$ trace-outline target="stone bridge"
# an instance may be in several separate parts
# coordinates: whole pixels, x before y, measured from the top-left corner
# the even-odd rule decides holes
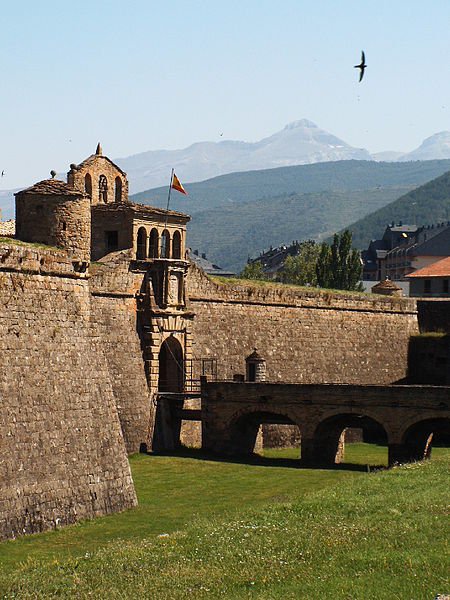
[[[307,464],[329,465],[341,461],[341,435],[345,428],[361,428],[369,438],[385,443],[389,450],[389,465],[430,457],[432,441],[448,440],[450,435],[450,386],[394,385],[388,386],[332,384],[311,385],[297,384],[230,382],[208,382],[202,378],[202,439],[203,448],[217,453],[243,455],[253,452],[259,425],[263,423],[298,425],[301,433],[301,458]]]

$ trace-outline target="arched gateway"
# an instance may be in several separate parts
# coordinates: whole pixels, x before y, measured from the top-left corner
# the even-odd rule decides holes
[[[181,414],[184,398],[185,373],[183,351],[181,344],[172,334],[162,343],[159,353],[159,370],[157,403],[155,419],[155,428],[153,438],[153,450],[157,451],[174,449],[180,446]]]

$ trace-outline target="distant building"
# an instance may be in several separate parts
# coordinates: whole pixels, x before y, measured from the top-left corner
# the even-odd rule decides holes
[[[387,275],[386,270],[386,257],[389,252],[395,248],[414,239],[414,237],[419,228],[416,225],[398,224],[393,223],[387,226],[382,238],[378,240],[372,240],[369,245],[368,249],[362,252],[361,255],[363,262],[363,280],[368,281],[384,281]]]
[[[387,227],[381,240],[373,240],[366,251],[362,252],[363,264],[363,279],[371,281],[381,281],[387,278],[398,281],[416,271],[434,263],[450,255],[450,221],[427,226],[419,227],[415,225],[392,225]]]
[[[268,251],[261,253],[257,258],[249,260],[249,264],[260,263],[264,273],[269,279],[276,279],[279,272],[283,270],[286,259],[290,256],[296,256],[299,254],[301,247],[301,243],[298,241],[293,241],[290,246],[282,245],[275,248],[270,247]]]
[[[195,264],[203,270],[206,274],[211,275],[228,277],[232,277],[236,276],[236,273],[231,271],[225,270],[208,260],[205,253],[201,253],[200,255],[197,249],[193,251],[188,247],[187,252],[189,260]]]
[[[450,256],[445,258],[420,269],[407,276],[410,281],[410,296],[419,297],[439,297],[450,298]]]

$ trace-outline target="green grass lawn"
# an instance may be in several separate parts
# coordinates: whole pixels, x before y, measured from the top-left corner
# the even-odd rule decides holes
[[[347,445],[347,468],[327,470],[302,469],[294,459],[296,451],[270,451],[267,458],[255,460],[250,464],[202,459],[200,454],[193,451],[182,457],[140,455],[130,458],[140,504],[137,509],[54,531],[0,544],[0,594],[8,598],[74,597],[121,598],[309,598],[397,598],[424,599],[450,590],[446,576],[449,567],[447,554],[448,522],[444,521],[448,502],[448,450],[435,449],[432,461],[390,470],[367,473],[366,464],[379,465],[386,461],[386,448],[361,444]]]

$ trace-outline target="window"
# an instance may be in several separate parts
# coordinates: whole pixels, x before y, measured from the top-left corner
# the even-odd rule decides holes
[[[180,259],[181,257],[181,236],[179,231],[175,231],[174,236],[173,234],[172,251],[172,258],[176,259]]]
[[[122,181],[121,179],[118,175],[115,180],[115,202],[121,202],[122,198]]]
[[[431,292],[431,280],[424,280],[424,293],[426,294],[430,294]]]
[[[108,187],[107,180],[106,176],[102,175],[100,175],[99,180],[99,201],[103,201],[105,203],[109,202],[108,201]]]
[[[161,237],[161,251],[160,256],[163,258],[170,258],[170,235],[168,231],[164,230]]]
[[[442,281],[442,293],[444,294],[448,294],[449,292],[449,280],[447,279]]]
[[[105,237],[106,249],[108,253],[117,250],[119,246],[118,241],[118,231],[105,231]]]
[[[145,260],[147,257],[147,234],[146,229],[142,227],[138,229],[137,240],[137,251],[136,256],[137,260]]]
[[[158,258],[158,257],[159,235],[157,229],[153,228],[151,231],[149,239],[149,258]]]

